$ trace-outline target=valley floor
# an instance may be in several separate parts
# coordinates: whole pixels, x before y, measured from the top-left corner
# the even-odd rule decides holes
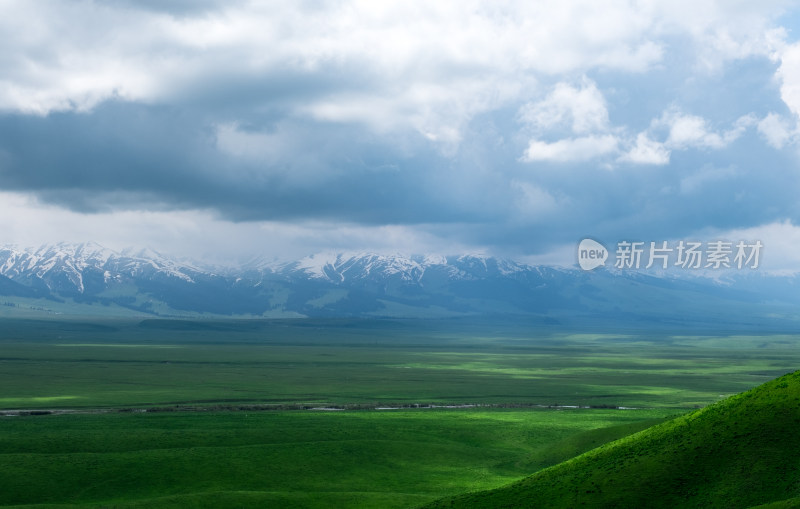
[[[236,507],[258,505],[288,507],[414,507],[445,496],[503,485],[614,439],[698,407],[702,407],[795,369],[800,362],[800,339],[793,335],[688,335],[679,331],[567,332],[494,323],[355,321],[255,321],[181,322],[0,320],[0,409],[0,502],[0,506],[77,507]]]

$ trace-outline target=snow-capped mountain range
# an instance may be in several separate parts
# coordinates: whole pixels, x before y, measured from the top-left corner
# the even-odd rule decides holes
[[[339,253],[335,252],[325,252],[308,256],[293,262],[252,262],[244,267],[259,269],[279,273],[302,273],[311,278],[341,283],[348,281],[375,278],[390,278],[395,277],[410,283],[422,284],[426,271],[430,269],[442,271],[454,279],[473,279],[482,272],[497,270],[500,274],[507,275],[523,271],[527,268],[513,261],[472,254],[448,258],[441,255],[422,255],[416,256],[394,255],[384,255],[372,253],[354,252]]]
[[[0,274],[14,280],[39,279],[51,290],[75,291],[85,293],[84,275],[102,270],[104,283],[108,283],[110,279],[120,280],[126,276],[133,278],[155,273],[167,274],[191,282],[190,272],[197,272],[201,269],[184,264],[180,264],[149,249],[129,250],[118,253],[94,243],[74,244],[61,243],[54,245],[47,245],[36,248],[22,249],[11,247],[0,248]]]
[[[779,323],[792,324],[800,319],[800,294],[796,278],[748,274],[723,282],[705,278],[665,278],[638,272],[621,273],[603,269],[590,272],[545,266],[531,266],[504,259],[480,255],[441,256],[437,255],[404,256],[367,253],[321,253],[286,263],[259,257],[237,267],[213,267],[195,262],[180,261],[151,250],[131,249],[117,252],[92,243],[80,244],[63,243],[32,248],[0,247],[0,299],[5,315],[32,312],[84,314],[182,316],[318,317],[446,317],[479,315],[524,316],[550,324],[583,322],[664,323]]]

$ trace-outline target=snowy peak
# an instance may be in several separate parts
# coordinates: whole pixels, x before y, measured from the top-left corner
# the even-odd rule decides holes
[[[411,259],[399,256],[389,256],[367,253],[346,253],[324,252],[308,256],[295,263],[285,266],[283,272],[297,271],[301,272],[312,278],[324,279],[336,282],[342,282],[349,278],[363,278],[379,272],[392,273],[407,273],[420,268]]]
[[[435,271],[454,279],[472,279],[499,275],[508,276],[530,268],[512,261],[479,255],[464,255],[452,257],[435,254],[420,255],[382,254],[363,252],[320,252],[289,263],[261,257],[253,259],[239,267],[226,270],[226,274],[239,277],[250,271],[296,278],[303,277],[336,283],[370,279],[391,279],[418,284],[427,272]],[[213,271],[193,263],[181,262],[150,249],[132,248],[118,252],[94,243],[71,244],[60,243],[32,248],[0,247],[0,274],[13,279],[37,278],[47,281],[57,278],[67,278],[76,288],[83,288],[83,279],[89,272],[100,272],[106,280],[128,277],[163,275],[178,278],[190,282],[200,275],[213,276]]]
[[[57,267],[65,266],[78,272],[91,265],[104,264],[113,256],[114,252],[94,243],[76,244],[59,243],[54,245],[46,245],[38,248],[22,249],[11,247],[0,248],[0,256],[3,262],[1,271],[15,270],[36,271],[39,276]]]
[[[91,242],[77,244],[61,243],[50,246],[41,246],[33,252],[33,256],[54,260],[58,260],[66,262],[71,261],[74,265],[84,267],[94,263],[103,263],[116,254],[112,251],[98,244]]]
[[[607,322],[664,324],[713,321],[715,329],[721,321],[751,324],[772,324],[778,317],[793,326],[800,321],[795,310],[800,306],[800,278],[777,278],[754,274],[721,281],[702,278],[672,278],[607,270],[589,271],[528,265],[476,253],[455,256],[325,252],[288,262],[259,257],[241,266],[216,269],[179,261],[152,250],[132,249],[117,252],[92,243],[80,244],[56,244],[34,248],[0,247],[0,301],[10,309],[19,307],[50,312],[73,312],[106,314],[120,311],[161,316],[213,315],[263,317],[445,317],[490,315],[499,316],[524,315],[547,324],[581,320],[588,324]]]
[[[334,274],[342,280],[348,279],[364,279],[376,276],[385,278],[390,277],[396,277],[404,281],[418,281],[425,269],[420,263],[410,258],[399,255],[390,256],[374,254],[361,254],[357,255],[341,255],[337,257],[336,263],[326,266],[326,272],[332,280]]]
[[[431,306],[447,307],[454,304],[452,284],[486,281],[498,288],[496,281],[511,280],[534,269],[513,262],[480,255],[445,256],[436,254],[419,255],[383,254],[364,252],[322,252],[289,263],[261,257],[237,267],[213,269],[193,263],[181,262],[150,249],[128,249],[118,252],[94,243],[74,244],[60,243],[33,248],[0,247],[0,276],[10,279],[15,292],[7,295],[38,295],[59,301],[67,299],[80,303],[114,305],[154,314],[156,309],[230,314],[288,313],[292,316],[326,313],[355,315],[378,312],[392,302],[404,309]],[[444,295],[443,303],[435,304],[440,294]],[[350,295],[358,295],[357,299],[350,301]]]
[[[0,248],[0,275],[19,282],[34,282],[44,284],[50,291],[63,292],[76,291],[82,295],[86,290],[87,278],[96,281],[99,275],[104,283],[114,280],[121,281],[125,276],[134,277],[145,274],[160,273],[190,281],[191,268],[182,266],[151,251],[142,251],[136,256],[116,252],[95,243],[83,243],[77,244],[59,243],[52,245],[46,245],[35,248],[26,248],[6,247]]]
[[[85,290],[84,279],[84,271],[90,267],[103,265],[113,256],[113,252],[95,244],[71,244],[62,243],[54,245],[22,250],[11,248],[0,248],[0,274],[13,279],[27,279],[33,277],[43,280],[50,280],[53,285],[48,285],[51,289],[73,286],[81,293]]]
[[[325,252],[306,257],[296,262],[279,267],[273,266],[276,271],[285,273],[300,272],[309,277],[340,283],[350,280],[379,279],[395,279],[411,283],[421,283],[427,272],[434,271],[441,273],[452,279],[474,279],[499,275],[509,276],[528,268],[513,261],[484,256],[468,255],[452,257],[435,254],[412,256],[398,254],[388,255],[369,253],[343,253]]]

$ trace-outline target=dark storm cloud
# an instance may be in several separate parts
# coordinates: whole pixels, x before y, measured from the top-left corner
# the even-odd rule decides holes
[[[54,113],[46,117],[18,115],[0,116],[0,184],[5,189],[33,192],[50,201],[79,211],[108,210],[118,207],[193,208],[214,208],[221,216],[237,221],[314,218],[335,219],[371,224],[392,223],[444,222],[492,216],[493,211],[446,199],[447,190],[432,188],[432,167],[445,162],[434,150],[424,150],[402,158],[386,145],[357,143],[364,133],[339,126],[301,125],[302,143],[291,152],[270,163],[244,160],[218,150],[216,131],[199,117],[183,110],[110,101],[88,113]],[[122,192],[129,197],[121,203],[119,197]],[[138,195],[143,204],[134,203]]]
[[[392,224],[425,224],[440,237],[523,252],[534,252],[587,235],[616,240],[622,236],[650,240],[686,235],[703,227],[727,228],[746,227],[786,218],[800,220],[794,191],[800,183],[791,166],[791,156],[777,152],[766,159],[757,139],[725,152],[690,151],[675,156],[670,166],[602,171],[585,164],[525,163],[513,158],[523,147],[502,145],[484,133],[489,119],[478,120],[464,142],[467,148],[455,156],[445,156],[424,140],[417,138],[414,151],[400,150],[359,126],[295,121],[287,136],[294,144],[268,162],[231,154],[219,149],[218,128],[192,110],[109,101],[89,113],[53,113],[48,116],[0,115],[0,187],[34,193],[44,200],[78,211],[93,212],[119,209],[209,209],[232,221],[289,220],[317,219],[369,225]],[[541,189],[542,193],[528,196],[519,189]],[[501,114],[492,121],[495,126],[504,123]],[[549,206],[538,203],[553,197]],[[255,129],[257,137],[266,131]]]

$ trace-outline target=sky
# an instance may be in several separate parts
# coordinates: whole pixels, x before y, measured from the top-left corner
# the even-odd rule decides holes
[[[800,1],[616,1],[327,1],[263,2],[203,0],[80,1],[0,0],[0,212],[6,218],[0,231],[0,243],[33,246],[44,243],[93,241],[114,249],[144,245],[168,254],[220,260],[262,255],[287,260],[322,251],[367,251],[383,253],[483,253],[535,263],[574,264],[576,243],[587,236],[611,246],[621,240],[761,240],[765,267],[800,272]]]

